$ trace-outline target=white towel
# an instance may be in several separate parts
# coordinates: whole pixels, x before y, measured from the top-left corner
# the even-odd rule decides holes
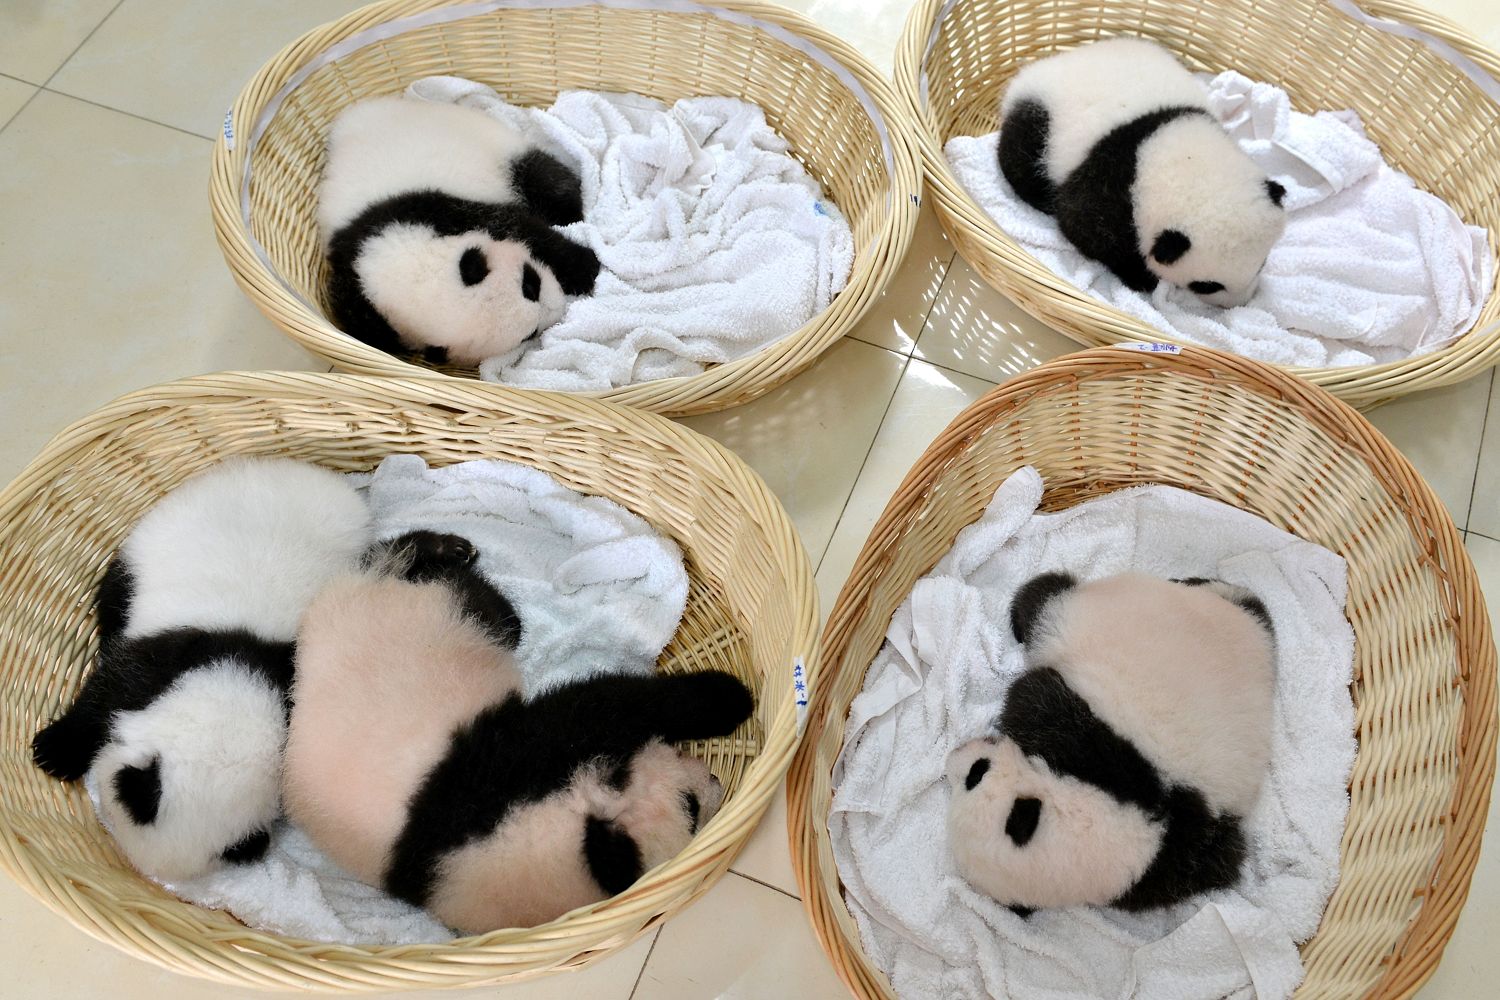
[[[571,301],[562,320],[519,348],[480,364],[481,377],[512,385],[568,391],[601,390],[653,379],[699,374],[709,365],[744,357],[789,334],[824,310],[846,283],[853,261],[853,238],[848,223],[767,122],[759,106],[729,97],[683,99],[670,106],[636,95],[564,91],[549,110],[509,106],[490,87],[453,77],[430,77],[411,84],[408,98],[465,104],[486,111],[540,143],[581,172],[585,219],[560,231],[597,252],[602,267],[594,293]]]
[[[899,608],[849,715],[845,748],[833,771],[835,791],[829,825],[835,857],[866,951],[902,997],[1149,1000],[1276,1000],[1290,995],[1303,975],[1295,944],[1313,935],[1338,876],[1338,851],[1348,804],[1346,781],[1354,759],[1353,708],[1349,693],[1354,636],[1343,612],[1347,574],[1342,558],[1227,505],[1165,486],[1130,489],[1054,514],[1037,514],[1043,482],[1027,467],[1004,482],[981,519],[961,532],[951,550]],[[1022,664],[1022,651],[1008,631],[1008,607],[1015,590],[1034,574],[1062,568],[1092,579],[1132,569],[1164,577],[1213,576],[1248,588],[1264,602],[1276,627],[1278,654],[1271,769],[1259,803],[1247,822],[1250,856],[1242,884],[1160,912],[1135,915],[1093,908],[1041,911],[1024,920],[968,886],[954,869],[947,846],[945,760],[952,748],[988,730]]]
[[[540,470],[510,462],[484,459],[431,469],[418,455],[388,457],[373,473],[351,476],[362,487],[373,512],[376,537],[386,539],[417,529],[451,532],[470,539],[479,551],[478,569],[512,602],[523,622],[523,640],[516,656],[529,694],[562,680],[598,672],[649,672],[679,626],[689,584],[680,548],[643,520],[612,501],[576,493]],[[297,829],[284,821],[277,826],[265,860],[166,887],[179,897],[206,907],[229,910],[250,926],[313,940],[358,944],[408,944],[448,940],[453,933],[423,912],[366,885],[339,869]]]
[[[523,637],[517,655],[529,695],[557,681],[601,671],[648,673],[675,632],[684,611],[689,584],[680,548],[641,518],[610,500],[579,494],[538,469],[506,461],[473,461],[432,469],[417,455],[397,455],[386,458],[369,478],[366,490],[378,538],[389,538],[417,529],[451,532],[469,539],[479,551],[478,569],[513,603],[522,619]]]
[[[1284,90],[1227,71],[1207,81],[1209,106],[1241,148],[1287,190],[1288,228],[1267,259],[1258,291],[1245,306],[1225,309],[1205,304],[1190,292],[1162,283],[1150,295],[1129,290],[1101,264],[1084,257],[1065,239],[1052,218],[1021,202],[1000,173],[996,157],[998,134],[951,139],[944,149],[956,176],[981,206],[1036,259],[1089,294],[1180,339],[1279,364],[1329,367],[1390,362],[1434,351],[1472,328],[1490,291],[1494,266],[1485,229],[1466,225],[1444,201],[1417,188],[1410,178],[1387,165],[1354,111],[1305,113],[1293,112]]]

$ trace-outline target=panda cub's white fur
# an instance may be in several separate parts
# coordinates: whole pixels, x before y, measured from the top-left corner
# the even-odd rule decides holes
[[[591,292],[600,266],[594,252],[552,229],[582,219],[581,182],[576,172],[520,133],[479,109],[393,96],[364,100],[342,110],[329,129],[326,166],[319,190],[318,219],[329,270],[328,303],[333,320],[348,334],[388,353],[421,352],[429,361],[472,365],[506,352],[561,319],[569,296]]]
[[[325,245],[332,234],[354,220],[365,208],[392,195],[431,188],[473,201],[503,203],[519,199],[510,175],[502,168],[533,148],[533,142],[481,110],[459,105],[414,100],[393,96],[362,101],[340,112],[329,131],[329,156],[319,196],[318,217]]]
[[[146,875],[164,881],[191,880],[227,862],[251,861],[263,854],[280,810],[280,761],[286,730],[286,692],[291,682],[292,645],[302,612],[326,581],[356,565],[370,539],[370,513],[355,489],[338,473],[284,458],[228,459],[186,481],[155,504],[132,529],[104,574],[95,600],[101,646],[98,661],[68,712],[36,734],[32,756],[39,767],[63,781],[91,777],[103,819],[131,864]]]
[[[1019,590],[1010,607],[1013,633],[1024,645],[1027,670],[1012,684],[992,734],[958,747],[948,760],[950,842],[958,871],[978,888],[1023,913],[1033,908],[1094,904],[1137,910],[1165,906],[1236,881],[1247,849],[1241,824],[1254,807],[1269,765],[1275,643],[1266,610],[1251,594],[1216,580],[1165,581],[1130,573],[1086,583],[1055,573],[1036,577]]]
[[[1033,62],[1020,70],[1009,84],[1001,103],[1000,167],[1016,192],[1032,206],[1056,216],[1063,233],[1084,253],[1106,264],[1129,288],[1149,293],[1160,279],[1196,292],[1203,301],[1222,306],[1241,305],[1252,296],[1267,255],[1284,229],[1283,189],[1255,165],[1210,115],[1204,88],[1166,49],[1144,39],[1122,37],[1095,42]]]
[[[241,628],[270,641],[292,641],[303,611],[325,582],[357,562],[370,540],[370,514],[365,503],[341,474],[310,464],[282,458],[230,459],[182,483],[146,512],[122,544],[119,555],[130,577],[131,593],[124,637],[147,636],[169,628]]]

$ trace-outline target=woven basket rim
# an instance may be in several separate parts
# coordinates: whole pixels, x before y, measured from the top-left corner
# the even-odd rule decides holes
[[[889,981],[866,955],[841,892],[827,892],[829,883],[841,884],[832,857],[827,815],[812,815],[814,776],[827,776],[844,744],[846,717],[835,712],[832,692],[840,677],[853,670],[846,647],[862,618],[871,613],[870,597],[894,557],[893,544],[927,513],[927,492],[985,430],[1010,418],[1034,395],[1061,386],[1094,380],[1163,373],[1212,383],[1223,380],[1297,412],[1332,441],[1355,452],[1394,495],[1405,498],[1407,520],[1427,524],[1452,560],[1445,568],[1484,640],[1456,651],[1462,663],[1467,655],[1463,723],[1458,734],[1461,765],[1450,810],[1451,822],[1420,906],[1392,951],[1380,960],[1385,972],[1366,997],[1411,997],[1433,973],[1455,928],[1477,864],[1496,770],[1496,746],[1500,725],[1496,704],[1496,650],[1478,577],[1451,517],[1426,481],[1362,414],[1325,390],[1270,365],[1206,348],[1185,346],[1177,353],[1152,354],[1125,346],[1097,347],[1049,361],[996,387],[963,409],[913,464],[866,537],[851,572],[837,596],[823,632],[824,677],[809,707],[807,731],[788,775],[788,828],[794,868],[805,907],[823,949],[850,992],[861,998],[894,998]],[[831,756],[819,750],[827,732],[836,730],[837,744]],[[857,665],[862,679],[871,663]]]
[[[923,173],[906,104],[867,59],[847,43],[798,12],[761,0],[483,0],[380,0],[309,31],[285,46],[253,75],[237,96],[212,149],[209,194],[216,239],[240,290],[286,334],[343,369],[354,373],[442,379],[456,385],[502,385],[428,369],[370,347],[343,333],[291,288],[270,265],[247,227],[242,207],[248,166],[245,146],[232,140],[236,123],[252,123],[298,70],[338,41],[406,16],[444,8],[579,7],[660,9],[669,15],[709,15],[762,29],[763,24],[821,50],[865,92],[880,118],[871,122],[888,143],[887,212],[875,238],[857,249],[848,283],[825,309],[795,331],[745,357],[716,365],[697,375],[651,380],[615,388],[576,393],[674,416],[711,412],[750,401],[800,371],[857,324],[892,278],[909,248],[918,218]]]
[[[1095,335],[1109,344],[1167,342],[1186,347],[1200,346],[1157,329],[1080,290],[1031,256],[995,222],[960,182],[945,157],[939,128],[927,101],[925,62],[928,46],[948,10],[964,0],[918,0],[910,10],[897,45],[893,77],[895,88],[912,116],[914,137],[923,165],[925,184],[936,196],[936,209],[945,228],[952,226],[1004,247],[1004,256],[996,255],[1013,273],[1025,266],[1025,281],[1073,312],[1080,306],[1107,314],[1114,323],[1134,328],[1129,336],[1100,328]],[[1365,410],[1406,394],[1457,382],[1500,362],[1500,320],[1476,325],[1447,346],[1413,358],[1375,364],[1321,367],[1268,364],[1307,379]],[[1500,55],[1451,20],[1403,0],[1348,0],[1372,17],[1414,27],[1449,47],[1500,82]],[[1489,298],[1500,296],[1500,259],[1497,255]],[[1465,86],[1479,90],[1471,80]]]
[[[720,860],[724,871],[752,834],[780,786],[800,736],[791,683],[779,693],[770,688],[760,698],[768,707],[762,743],[730,800],[675,859],[650,872],[624,893],[531,928],[513,928],[436,943],[409,945],[359,945],[319,942],[245,927],[230,946],[217,939],[164,940],[130,923],[126,909],[109,912],[69,891],[28,848],[26,837],[0,814],[0,867],[33,897],[93,937],[171,971],[257,988],[329,991],[471,986],[497,981],[483,959],[519,953],[529,944],[579,938],[584,963],[615,951],[680,909],[673,904],[622,938],[621,931],[638,920],[638,911],[668,898],[674,881],[686,873],[700,876],[694,900],[718,879],[710,870]],[[229,371],[174,380],[126,393],[62,429],[0,494],[0,545],[18,531],[17,513],[50,484],[78,450],[102,436],[118,435],[117,422],[184,405],[197,405],[217,399],[391,403],[448,409],[465,418],[517,412],[554,419],[572,426],[597,424],[600,435],[626,433],[618,425],[646,429],[669,442],[684,463],[728,477],[768,538],[767,551],[797,601],[789,647],[804,666],[810,689],[819,679],[819,611],[811,564],[791,519],[762,478],[732,451],[707,436],[659,415],[573,394],[472,385],[441,378],[396,379],[338,373]],[[240,949],[258,942],[296,951],[295,960]],[[358,961],[359,969],[320,970],[325,959]],[[553,970],[529,968],[504,980],[529,978]],[[424,978],[424,969],[446,969],[446,976]],[[454,969],[471,971],[467,979],[455,978]],[[580,963],[561,958],[570,970]],[[187,933],[200,930],[184,920]]]

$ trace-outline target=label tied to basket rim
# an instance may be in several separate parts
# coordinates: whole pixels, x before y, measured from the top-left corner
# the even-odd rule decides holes
[[[808,693],[805,670],[803,659],[799,656],[793,662],[793,680],[796,726],[796,733],[800,737],[805,729],[808,706]]]
[[[222,130],[226,148],[232,151],[235,145],[235,136],[233,118],[233,109],[231,108],[225,111]]]
[[[1161,342],[1133,342],[1115,345],[1121,348],[1145,353],[1178,355],[1183,350],[1179,345]]]

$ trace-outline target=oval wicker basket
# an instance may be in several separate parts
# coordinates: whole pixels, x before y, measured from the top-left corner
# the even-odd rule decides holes
[[[936,214],[960,253],[985,280],[1044,323],[1087,346],[1171,339],[1167,334],[1079,290],[1031,256],[999,227],[957,180],[942,149],[953,136],[986,134],[996,129],[1002,87],[1021,66],[1045,55],[1103,37],[1125,34],[1148,36],[1176,52],[1194,70],[1234,70],[1283,86],[1297,109],[1354,108],[1390,163],[1448,202],[1468,223],[1488,227],[1491,250],[1500,256],[1500,109],[1468,75],[1421,43],[1362,23],[1325,0],[1205,0],[1186,4],[1145,0],[919,0],[909,14],[895,59],[895,82],[915,117],[914,128]],[[1472,330],[1445,348],[1408,360],[1364,366],[1289,369],[1363,409],[1408,393],[1461,381],[1500,361],[1500,271],[1498,266],[1493,287]],[[1369,16],[1416,27],[1499,80],[1500,58],[1451,23],[1400,0],[1355,0]]]
[[[893,276],[909,246],[918,212],[922,173],[902,105],[886,81],[852,48],[799,14],[756,0],[609,0],[605,3],[551,0],[383,0],[309,32],[280,52],[253,77],[236,100],[213,151],[210,196],[216,234],[234,277],[251,300],[291,337],[343,370],[374,375],[441,375],[475,381],[474,369],[427,367],[371,348],[335,328],[321,307],[325,270],[319,246],[315,193],[324,158],[324,135],[337,112],[357,99],[398,92],[424,75],[456,74],[493,86],[511,103],[546,105],[563,89],[631,91],[668,101],[698,95],[731,95],[754,101],[849,220],[857,247],[848,283],[828,308],[790,335],[746,357],[711,367],[701,375],[644,382],[590,395],[674,416],[714,411],[747,402],[796,374],[853,327]]]
[[[1359,750],[1350,784],[1351,804],[1341,850],[1341,878],[1316,936],[1301,949],[1307,975],[1299,997],[1409,997],[1434,970],[1465,899],[1480,846],[1496,762],[1496,654],[1484,601],[1459,533],[1430,488],[1366,419],[1330,395],[1269,366],[1204,349],[1186,348],[1176,357],[1105,347],[1055,360],[1003,384],[962,412],[916,463],[877,522],[838,598],[824,634],[824,675],[810,707],[807,733],[788,778],[789,822],[794,864],[812,922],[839,974],[859,998],[893,997],[888,981],[865,955],[832,858],[828,826],[832,767],[842,747],[846,715],[897,607],[951,545],[960,530],[978,518],[1001,482],[1021,465],[1035,465],[1045,480],[1044,510],[1060,510],[1124,487],[1152,482],[1173,485],[1244,509],[1346,557],[1349,573],[1348,613],[1356,634],[1354,699]]]
[[[271,373],[204,376],[130,393],[62,432],[0,496],[0,832],[0,865],[34,895],[92,935],[177,972],[255,988],[357,991],[480,984],[584,964],[622,946],[688,904],[726,870],[776,792],[797,742],[792,663],[801,657],[816,684],[817,601],[807,557],[785,511],[756,474],[717,443],[658,416],[579,397],[487,387],[481,391],[450,381]],[[114,548],[143,510],[186,476],[230,454],[276,453],[344,471],[367,469],[395,452],[412,452],[439,466],[481,457],[507,458],[545,471],[575,490],[616,500],[674,539],[684,551],[691,586],[683,622],[658,664],[667,671],[725,668],[746,680],[756,692],[756,713],[733,737],[692,746],[726,784],[726,804],[683,853],[618,896],[532,929],[504,930],[441,944],[382,948],[327,945],[249,930],[228,915],[181,902],[130,870],[97,820],[82,788],[53,781],[30,763],[29,738],[73,697],[96,652],[92,592]]]

